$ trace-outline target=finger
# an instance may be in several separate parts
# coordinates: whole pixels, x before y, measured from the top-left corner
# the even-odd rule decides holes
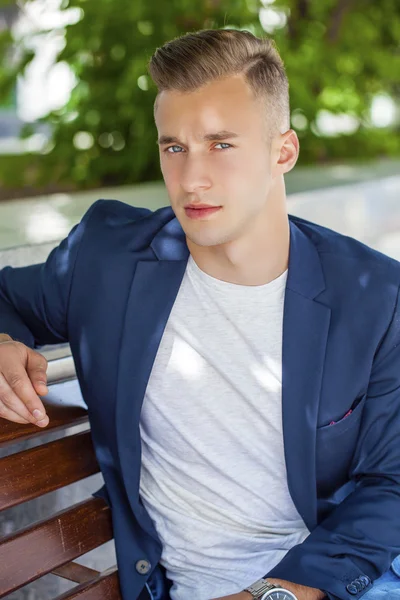
[[[0,402],[0,418],[6,419],[6,420],[21,424],[28,424],[31,422],[28,420],[23,418],[19,415],[10,409],[6,407],[3,403]]]
[[[41,427],[48,425],[48,417],[41,415],[32,415],[21,400],[14,392],[2,374],[0,376],[0,405],[3,411],[10,411],[16,415],[25,422],[30,422]]]
[[[49,389],[48,388],[45,384],[39,383],[36,382],[36,383],[31,382],[34,388],[37,395],[41,396],[45,396],[49,393]]]
[[[4,342],[13,341],[11,337],[7,334],[0,334],[0,343]]]
[[[14,403],[18,405],[16,398],[22,401],[23,404],[30,413],[30,421],[36,423],[46,418],[46,411],[43,404],[34,389],[25,369],[16,367],[13,371],[8,370],[6,375],[3,370],[2,376],[6,381],[16,397],[10,398],[9,402],[7,405],[10,409],[20,413],[14,406]],[[0,393],[0,399],[4,401]],[[25,414],[20,416],[25,418]],[[8,393],[6,389],[4,393]]]
[[[44,356],[37,352],[28,349],[27,359],[26,370],[33,386],[35,390],[41,395],[45,395],[48,393],[47,380],[47,373],[48,361]]]

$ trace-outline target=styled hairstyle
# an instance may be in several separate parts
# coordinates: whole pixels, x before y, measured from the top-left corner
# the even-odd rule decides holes
[[[156,50],[149,62],[149,72],[158,89],[159,93],[165,90],[174,90],[184,92],[191,92],[215,80],[238,74],[244,74],[245,79],[257,98],[265,99],[269,126],[284,134],[290,127],[289,86],[283,62],[272,39],[259,38],[247,31],[228,29],[215,29],[189,33],[168,42]]]

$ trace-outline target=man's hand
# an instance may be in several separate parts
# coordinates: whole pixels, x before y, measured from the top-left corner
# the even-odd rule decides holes
[[[41,427],[47,426],[49,422],[45,409],[39,396],[48,394],[47,381],[47,361],[44,356],[21,343],[15,341],[6,334],[0,334],[0,417],[20,424],[32,423]]]
[[[268,578],[268,581],[284,588],[293,593],[298,600],[321,600],[326,597],[325,593],[315,588],[308,587],[282,580]],[[250,592],[242,591],[241,592],[223,597],[212,600],[252,600],[252,595]]]

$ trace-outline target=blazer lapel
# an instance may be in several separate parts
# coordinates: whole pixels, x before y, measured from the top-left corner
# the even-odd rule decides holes
[[[317,525],[316,465],[316,431],[320,394],[331,310],[314,299],[325,289],[325,285],[319,255],[312,241],[291,221],[290,225],[291,231],[288,276],[285,297],[283,326],[282,403],[285,458],[289,491],[298,511],[310,531]]]
[[[117,441],[121,468],[130,503],[143,528],[157,540],[157,536],[154,526],[140,500],[139,491],[141,456],[141,444],[139,426],[140,414],[147,385],[160,342],[184,275],[189,254],[184,235],[176,219],[165,225],[153,241],[152,248],[156,256],[151,260],[146,259],[137,263],[130,290],[121,340],[118,370],[116,417]]]

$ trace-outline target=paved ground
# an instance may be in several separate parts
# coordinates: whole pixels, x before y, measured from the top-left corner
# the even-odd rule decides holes
[[[169,203],[164,187],[158,183],[137,187],[86,193],[78,196],[58,195],[34,199],[0,203],[0,266],[7,264],[17,265],[38,262],[44,259],[59,240],[66,236],[70,230],[80,219],[89,206],[99,197],[115,198],[136,206],[145,206],[154,210]],[[287,203],[289,212],[352,236],[400,260],[400,167],[398,174],[344,185],[289,193]]]
[[[23,200],[4,201],[0,203],[0,249],[30,244],[42,243],[62,239],[79,220],[88,207],[98,198],[118,199],[136,206],[145,206],[153,210],[169,204],[165,188],[162,183],[152,183],[136,186],[129,186],[92,191],[75,194],[56,194]],[[341,195],[342,187],[338,191],[337,186],[345,186],[343,191],[346,195],[346,211],[342,214],[341,224],[349,220],[355,221],[354,216],[358,210],[365,211],[365,199],[371,205],[379,206],[382,196],[386,196],[386,189],[382,191],[381,182],[400,174],[400,161],[390,161],[386,160],[361,166],[349,165],[339,165],[315,169],[308,167],[297,167],[285,178],[289,197],[288,205],[291,212],[296,210],[299,203],[302,207],[306,202],[308,211],[312,218],[314,214],[320,219],[329,224],[331,215],[338,209],[327,206]],[[363,196],[364,206],[360,207],[359,192]],[[399,190],[399,183],[393,183]],[[354,188],[351,184],[359,184]],[[351,210],[352,216],[348,217]]]

